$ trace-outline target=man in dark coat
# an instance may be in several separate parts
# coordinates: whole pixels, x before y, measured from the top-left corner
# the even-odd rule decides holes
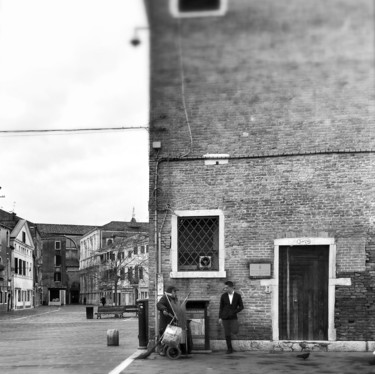
[[[178,289],[173,286],[169,286],[166,291],[166,292],[161,298],[157,304],[157,308],[160,312],[159,327],[159,332],[160,336],[163,334],[166,328],[171,322],[175,313],[170,304],[177,302],[177,293]]]
[[[241,296],[239,293],[234,292],[234,286],[232,281],[226,281],[224,289],[225,293],[223,293],[220,300],[219,317],[219,323],[223,325],[227,347],[227,354],[233,353],[232,342],[232,334],[237,334],[239,330],[237,314],[244,309],[244,308]]]

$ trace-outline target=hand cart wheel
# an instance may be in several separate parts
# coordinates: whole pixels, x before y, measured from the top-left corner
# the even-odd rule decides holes
[[[181,350],[178,348],[172,347],[168,347],[166,351],[166,354],[168,358],[173,360],[178,359],[181,355]]]

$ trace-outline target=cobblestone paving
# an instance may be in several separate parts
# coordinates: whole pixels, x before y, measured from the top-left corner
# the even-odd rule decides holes
[[[85,306],[65,306],[60,308],[56,307],[43,307],[33,310],[0,314],[0,374],[66,374],[108,374],[136,351],[138,347],[138,320],[134,315],[124,319],[114,318],[86,319]],[[226,355],[222,352],[214,352],[210,354],[195,354],[187,358],[183,357],[177,360],[173,360],[153,354],[146,360],[135,360],[120,373],[129,374],[251,374],[282,374],[287,373],[310,374],[375,374],[375,366],[368,363],[372,361],[375,365],[375,357],[371,352],[313,352],[306,361],[296,358],[297,352],[282,352],[276,353],[253,351],[251,352],[237,352],[232,355]],[[119,346],[107,346],[107,329],[119,329]]]
[[[0,374],[15,373],[41,374],[48,373],[58,374],[63,373],[85,373],[100,374],[109,372],[138,349],[138,319],[133,315],[123,319],[119,318],[86,319],[86,310],[84,306],[64,306],[60,307],[42,307],[32,310],[0,314]],[[119,346],[107,346],[107,329],[117,329],[119,333]]]
[[[305,361],[296,357],[298,353],[294,352],[274,353],[253,351],[251,352],[237,352],[231,355],[226,355],[221,352],[216,352],[209,354],[196,354],[189,358],[181,358],[177,360],[173,360],[153,354],[147,360],[136,360],[128,367],[124,373],[129,374],[190,374],[194,373],[205,374],[288,374],[292,373],[305,374],[375,374],[375,366],[369,365],[369,360],[371,360],[373,355],[369,352],[315,352]]]

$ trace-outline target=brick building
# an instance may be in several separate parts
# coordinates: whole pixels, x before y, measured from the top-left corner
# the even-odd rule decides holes
[[[36,224],[41,234],[43,250],[42,277],[42,281],[40,285],[44,305],[62,305],[79,303],[80,283],[79,266],[80,244],[80,239],[85,233],[93,228],[93,226],[85,225],[45,224]]]
[[[167,284],[177,284],[181,297],[191,292],[190,299],[205,300],[209,309],[209,336],[212,349],[224,347],[223,332],[217,323],[219,300],[224,280],[232,280],[243,297],[245,309],[239,316],[241,327],[236,344],[242,348],[261,347],[290,350],[294,341],[324,342],[321,346],[331,349],[367,349],[375,340],[375,198],[374,12],[373,3],[365,0],[298,1],[208,0],[145,0],[150,26],[151,51],[150,168],[150,336],[154,335],[157,322],[155,302]]]

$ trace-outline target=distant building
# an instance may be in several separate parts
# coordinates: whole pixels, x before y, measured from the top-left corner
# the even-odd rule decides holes
[[[120,276],[121,274],[117,298],[120,301],[121,305],[128,304],[135,304],[137,299],[147,299],[149,294],[148,293],[149,282],[148,269],[149,238],[148,233],[139,233],[126,238],[119,238],[106,250],[115,252],[115,257],[120,260],[121,267]],[[104,260],[104,255],[100,254],[101,260]],[[105,261],[100,262],[105,266]],[[113,300],[113,295],[109,297]]]
[[[126,304],[133,304],[140,295],[147,296],[148,287],[148,283],[144,283],[146,278],[142,276],[145,274],[144,269],[138,267],[145,263],[146,251],[143,256],[134,256],[134,249],[139,246],[139,253],[148,250],[148,234],[149,224],[142,222],[138,223],[134,218],[129,222],[113,221],[103,226],[95,228],[84,235],[80,242],[80,249],[81,303],[94,304],[98,304],[102,296],[106,297],[107,303]],[[103,275],[107,269],[107,281],[103,280]],[[111,267],[116,274],[110,274]],[[140,281],[139,272],[141,272],[142,278]],[[120,278],[117,279],[117,270]],[[136,270],[138,272],[136,277],[135,275]]]
[[[10,243],[13,248],[14,271],[13,284],[13,304],[15,309],[22,309],[34,307],[34,246],[30,230],[26,220],[19,220],[11,233]]]
[[[3,290],[7,281],[7,310],[35,307],[41,304],[41,290],[40,286],[41,278],[41,267],[42,259],[40,234],[34,223],[26,220],[18,216],[13,212],[6,212],[0,208],[0,222],[6,230],[7,227],[10,231],[9,242],[2,240],[2,245],[1,250],[5,268],[3,274],[8,278],[3,280]]]
[[[37,224],[37,227],[41,234],[43,247],[42,282],[41,286],[43,291],[43,305],[55,305],[74,304],[79,302],[80,285],[79,272],[79,243],[81,238],[85,233],[93,228],[93,226],[79,225],[51,224]]]

